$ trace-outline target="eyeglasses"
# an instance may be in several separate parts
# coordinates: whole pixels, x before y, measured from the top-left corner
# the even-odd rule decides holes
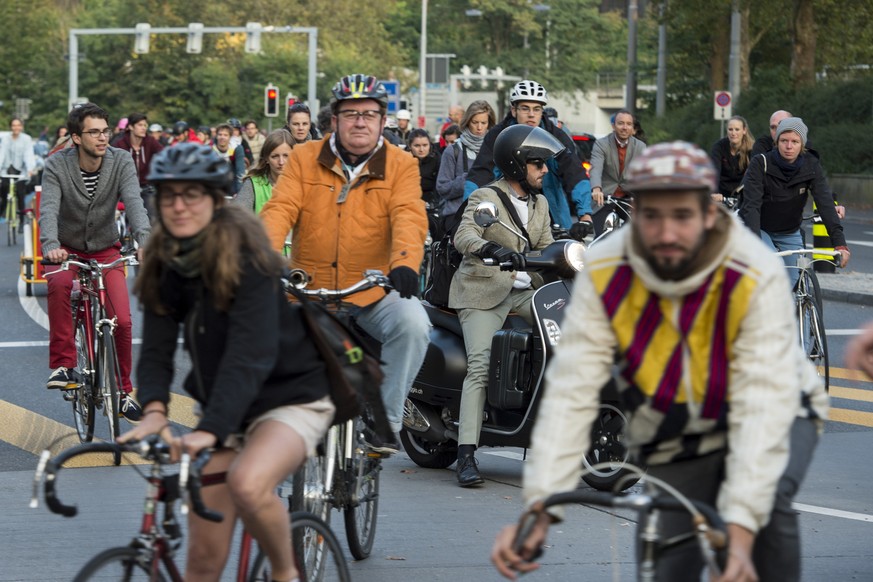
[[[293,114],[294,113],[310,113],[310,109],[306,104],[302,103],[294,103],[289,109],[289,113]]]
[[[530,164],[534,165],[537,169],[538,170],[542,170],[545,165],[546,165],[546,160],[536,159],[534,160],[528,160],[527,163]]]
[[[180,192],[170,193],[171,192],[160,193],[158,196],[159,205],[163,207],[170,207],[174,205],[177,197],[180,197],[186,206],[189,206],[197,203],[203,200],[208,195],[204,191],[197,189],[191,189]]]
[[[97,129],[93,129],[81,132],[81,134],[90,136],[93,139],[98,139],[101,135],[107,138],[111,136],[113,132],[112,129],[108,127],[102,130]]]
[[[772,130],[776,130],[778,128],[778,124],[773,124],[768,127]]]
[[[363,111],[351,110],[338,111],[336,116],[343,120],[356,122],[358,118],[362,118],[368,121],[374,121],[381,118],[382,114],[380,110],[367,110]]]
[[[531,113],[542,114],[544,109],[538,106],[532,107],[526,105],[522,105],[515,108],[524,113]]]

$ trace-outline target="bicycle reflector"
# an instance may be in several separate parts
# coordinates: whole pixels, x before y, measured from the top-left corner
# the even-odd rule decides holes
[[[267,117],[277,117],[279,114],[279,89],[274,85],[271,84],[266,86],[265,91],[265,102],[264,115]]]

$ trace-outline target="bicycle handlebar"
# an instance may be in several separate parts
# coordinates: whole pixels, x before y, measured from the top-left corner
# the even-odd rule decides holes
[[[0,179],[7,179],[17,181],[24,181],[29,178],[26,173],[16,174],[0,173]]]
[[[286,291],[291,287],[296,294],[317,298],[323,301],[330,300],[339,300],[355,293],[377,287],[390,290],[394,288],[388,278],[380,270],[368,270],[363,273],[363,279],[344,289],[333,290],[324,288],[309,290],[305,288],[310,279],[307,273],[301,269],[294,269],[282,276]]]
[[[88,263],[80,262],[78,255],[70,254],[67,259],[59,263],[55,263],[44,260],[41,262],[45,265],[59,265],[62,267],[56,271],[46,273],[46,275],[52,275],[69,270],[70,266],[76,266],[83,270],[91,272],[96,271],[100,272],[112,269],[120,265],[125,263],[131,266],[138,266],[139,263],[135,255],[123,255],[110,263],[98,263],[95,259],[90,259]]]
[[[150,437],[140,441],[122,444],[110,442],[94,442],[78,445],[65,450],[44,464],[45,473],[44,492],[46,503],[52,512],[68,517],[75,517],[78,512],[77,506],[64,504],[59,498],[56,491],[57,474],[66,462],[75,457],[85,454],[99,452],[121,453],[128,452],[135,452],[143,458],[161,465],[170,464],[170,446],[156,437]],[[190,456],[184,455],[180,468],[180,475],[186,474],[190,475],[185,484],[180,477],[180,490],[188,490],[193,508],[196,514],[210,521],[219,522],[223,520],[223,515],[205,507],[200,493],[202,468],[209,461],[211,454],[209,450],[202,450],[194,461],[190,463]],[[43,467],[41,462],[37,470],[37,476]]]

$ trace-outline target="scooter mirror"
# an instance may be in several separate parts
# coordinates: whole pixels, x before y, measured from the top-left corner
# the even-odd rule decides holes
[[[495,223],[499,222],[497,206],[492,202],[481,202],[475,209],[474,214],[474,220],[478,226],[485,228]]]

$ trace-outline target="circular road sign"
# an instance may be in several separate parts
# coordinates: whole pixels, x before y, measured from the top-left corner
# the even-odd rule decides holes
[[[721,92],[716,95],[716,103],[721,107],[727,107],[731,102],[731,95],[726,92]]]

